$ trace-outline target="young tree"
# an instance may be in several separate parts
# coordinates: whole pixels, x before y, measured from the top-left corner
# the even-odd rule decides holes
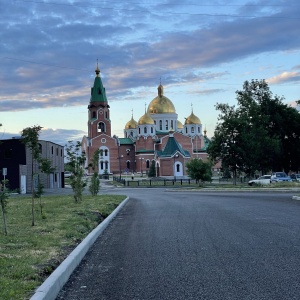
[[[84,164],[86,159],[85,154],[80,151],[81,147],[81,143],[79,142],[75,143],[75,144],[71,141],[70,140],[66,146],[66,151],[67,155],[66,157],[68,161],[69,169],[70,170],[72,174],[70,177],[70,184],[73,190],[74,194],[74,198],[75,202],[80,202],[82,199],[82,194],[87,184],[86,180],[84,178]]]
[[[100,149],[99,149],[94,152],[91,162],[89,166],[91,167],[93,171],[93,176],[92,174],[91,181],[89,187],[89,191],[91,192],[92,196],[96,196],[99,192],[100,186],[100,181],[98,171],[99,158],[100,154]]]
[[[35,225],[34,208],[35,190],[34,192],[34,166],[37,162],[40,157],[39,145],[38,142],[39,134],[42,128],[42,127],[37,125],[35,126],[34,126],[23,129],[21,133],[22,137],[22,141],[31,151],[31,184],[32,204],[32,226],[34,226]]]
[[[4,232],[6,236],[7,234],[7,228],[6,217],[7,207],[9,195],[5,187],[6,186],[8,181],[6,179],[4,182],[4,179],[0,185],[0,202],[2,213],[3,220],[4,226]]]
[[[201,181],[211,181],[212,173],[212,169],[211,171],[212,166],[211,162],[205,162],[202,160],[198,158],[193,158],[195,159],[191,159],[186,165],[187,169],[187,173],[191,178],[196,180],[196,184],[197,183]]]
[[[43,173],[48,175],[54,172],[56,168],[52,167],[52,164],[50,160],[46,158],[39,157],[38,161],[39,165],[39,170]],[[35,190],[35,197],[40,199],[40,211],[42,217],[43,215],[43,211],[42,196],[44,192],[44,187],[42,183],[40,181],[40,177],[38,177],[38,183],[37,190]]]
[[[149,170],[148,175],[148,177],[156,177],[155,162],[156,161],[152,160]]]

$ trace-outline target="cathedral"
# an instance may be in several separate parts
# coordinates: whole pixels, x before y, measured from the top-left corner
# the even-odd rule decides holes
[[[207,155],[206,151],[209,141],[206,135],[206,130],[202,131],[202,125],[199,118],[195,115],[192,109],[190,114],[182,124],[178,119],[178,115],[172,101],[164,95],[164,87],[160,84],[157,89],[157,95],[150,103],[144,114],[136,121],[132,115],[130,120],[124,125],[124,138],[119,138],[111,133],[110,107],[106,96],[106,92],[102,82],[99,69],[97,64],[95,81],[91,91],[90,101],[88,107],[88,135],[83,137],[82,142],[82,150],[86,156],[86,167],[90,175],[93,171],[88,167],[93,157],[94,152],[99,149],[100,153],[98,169],[99,174],[121,174],[121,173],[146,175],[154,161],[156,176],[174,176],[178,177],[186,175],[186,163],[192,158],[207,159]]]

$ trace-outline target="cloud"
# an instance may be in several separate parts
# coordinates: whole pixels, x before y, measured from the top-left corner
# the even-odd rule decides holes
[[[300,72],[284,72],[278,75],[273,77],[266,80],[269,84],[277,84],[291,82],[299,82],[300,80]]]
[[[96,4],[91,2],[82,3],[58,3],[15,1],[7,3],[0,3],[0,41],[0,79],[1,85],[0,110],[5,111],[81,105],[87,102],[94,75],[95,64],[97,56],[109,98],[113,101],[133,95],[135,89],[153,87],[161,77],[165,85],[180,84],[214,79],[200,70],[218,67],[228,74],[225,68],[226,64],[257,55],[270,53],[300,50],[299,29],[299,6],[296,1],[289,2],[289,6],[268,6],[257,5],[225,6],[220,6],[213,3],[211,7],[184,1],[176,5],[170,2],[156,4],[137,3],[131,8],[127,3],[117,2]],[[274,82],[282,82],[289,80],[298,80],[299,73],[291,76],[269,79]],[[221,18],[220,8],[227,9]],[[259,17],[246,17],[253,15]]]

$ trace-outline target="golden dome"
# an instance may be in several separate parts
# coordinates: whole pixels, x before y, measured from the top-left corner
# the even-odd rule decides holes
[[[183,129],[183,125],[178,119],[177,121],[177,128],[179,129]]]
[[[174,113],[176,113],[176,111],[172,101],[163,95],[163,86],[160,84],[158,87],[158,96],[153,99],[150,103],[148,107],[147,113],[152,114]]]
[[[200,120],[195,114],[194,116],[193,110],[191,114],[187,119],[186,117],[185,124],[185,125],[190,124],[201,124]]]
[[[126,123],[125,128],[126,129],[134,129],[136,128],[138,124],[133,118],[133,115],[131,119],[131,120]]]
[[[148,113],[146,113],[139,119],[138,124],[139,125],[154,125],[154,121]]]

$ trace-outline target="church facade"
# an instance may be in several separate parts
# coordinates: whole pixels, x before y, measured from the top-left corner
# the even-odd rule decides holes
[[[157,95],[150,103],[144,114],[136,121],[132,115],[130,120],[124,125],[124,137],[120,138],[112,134],[111,130],[110,107],[106,96],[106,92],[102,82],[99,69],[97,64],[95,81],[91,90],[90,101],[88,107],[88,135],[83,137],[82,142],[82,150],[86,156],[86,167],[90,175],[92,173],[92,169],[88,167],[96,150],[100,150],[99,164],[98,167],[99,174],[107,173],[112,174],[128,173],[130,174],[134,173],[147,174],[152,163],[155,163],[156,176],[176,176],[178,177],[186,175],[186,163],[192,158],[208,159],[206,150],[210,140],[206,137],[206,130],[203,131],[201,121],[194,113],[192,108],[191,114],[185,120],[184,124],[178,120],[178,115],[172,101],[164,95],[164,87],[160,84],[157,89]]]

